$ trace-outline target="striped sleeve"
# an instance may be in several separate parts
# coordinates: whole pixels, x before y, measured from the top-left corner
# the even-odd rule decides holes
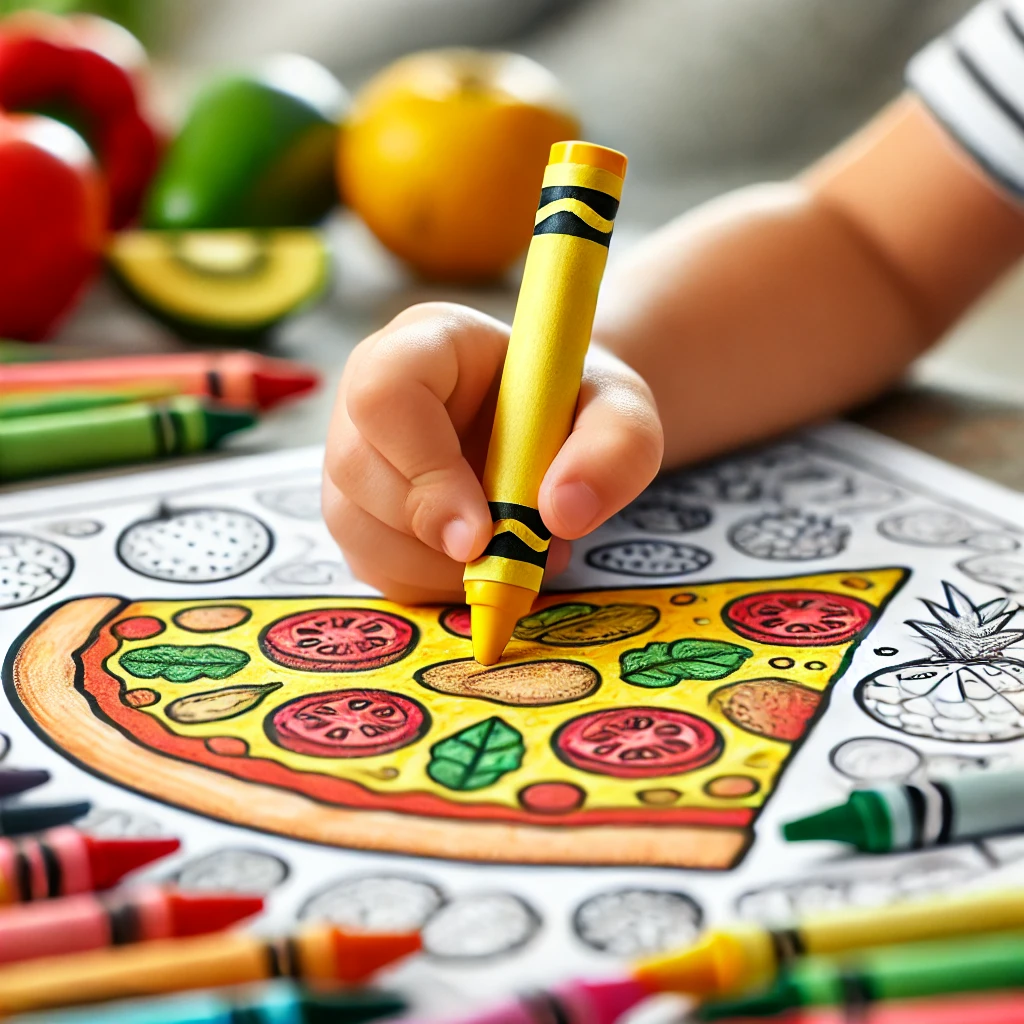
[[[947,130],[1000,185],[1024,199],[1024,0],[985,0],[947,34],[932,42],[911,60],[907,73],[908,83]]]

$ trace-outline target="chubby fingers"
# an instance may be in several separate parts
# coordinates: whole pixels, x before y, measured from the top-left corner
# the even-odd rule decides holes
[[[540,492],[540,511],[547,527],[557,536],[573,540],[587,534],[639,495],[655,476],[661,466],[664,444],[660,419],[651,390],[639,375],[616,357],[594,345],[588,358],[573,430],[544,477]]]
[[[426,304],[409,309],[357,348],[343,378],[331,428],[326,461],[327,478],[351,502],[392,529],[416,537],[428,547],[460,563],[480,554],[490,537],[491,520],[482,488],[463,452],[463,437],[470,429],[502,366],[509,330],[501,323],[467,308],[445,304]]]

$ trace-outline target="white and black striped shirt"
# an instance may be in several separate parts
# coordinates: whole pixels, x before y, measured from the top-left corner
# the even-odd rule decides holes
[[[908,64],[907,81],[942,124],[994,179],[1013,193],[1024,198],[1024,0],[985,0],[945,35],[928,45]]]

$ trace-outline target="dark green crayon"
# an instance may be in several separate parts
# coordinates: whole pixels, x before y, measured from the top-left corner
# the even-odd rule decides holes
[[[89,813],[91,805],[87,800],[74,803],[46,805],[39,804],[33,805],[16,804],[0,806],[0,836],[14,836],[37,832],[73,822]]]
[[[123,464],[149,461],[203,451],[215,447],[225,436],[255,424],[256,416],[248,411],[219,407],[190,396],[181,396],[165,400],[114,405],[72,412],[22,416],[0,420],[0,483],[59,473],[80,471]]]
[[[696,1011],[695,1020],[706,1021],[768,1017],[801,1007],[833,1005],[858,1006],[878,1000],[913,999],[952,994],[1024,987],[1024,932],[1012,932],[989,936],[879,948],[847,957],[809,957],[796,964],[763,992],[744,998],[706,1003]]]
[[[331,993],[306,992],[291,982],[281,981],[255,989],[187,994],[175,997],[102,1004],[98,1007],[12,1018],[11,1024],[156,1024],[355,1024],[398,1015],[406,1009],[407,1002],[396,994],[370,989],[362,989]]]

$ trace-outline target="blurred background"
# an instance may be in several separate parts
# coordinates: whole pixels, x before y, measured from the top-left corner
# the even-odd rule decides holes
[[[150,52],[153,103],[163,124],[180,124],[201,84],[228,68],[244,67],[275,51],[305,54],[329,69],[352,92],[387,63],[411,51],[441,46],[498,48],[528,55],[555,74],[581,120],[585,137],[624,150],[630,157],[629,177],[611,258],[652,229],[704,199],[740,185],[790,175],[841,140],[900,90],[904,64],[919,46],[960,18],[972,0],[640,0],[181,0],[47,0],[31,5],[54,11],[91,10],[121,22],[138,35]],[[334,377],[353,343],[410,302],[438,297],[465,301],[507,319],[515,304],[515,272],[485,288],[424,283],[402,266],[350,212],[334,213],[329,228],[334,255],[333,286],[326,303],[282,325],[274,340],[275,353],[309,360]],[[1024,402],[1024,347],[1018,341],[1024,317],[1024,285],[1014,276],[914,372],[919,381],[1012,402]],[[173,342],[163,329],[102,287],[95,288],[61,330],[59,339],[159,348]],[[254,442],[276,446],[322,440],[331,387]],[[0,0],[0,13],[27,5]]]

